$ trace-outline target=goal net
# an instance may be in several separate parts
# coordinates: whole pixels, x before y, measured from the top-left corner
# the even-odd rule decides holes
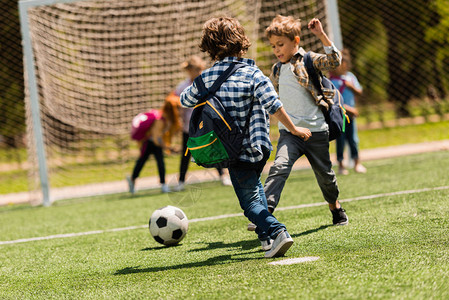
[[[130,173],[138,151],[129,138],[130,121],[137,113],[161,106],[165,98],[185,76],[179,65],[191,55],[199,55],[208,60],[198,48],[203,23],[211,17],[223,14],[237,18],[244,27],[252,45],[247,56],[256,60],[256,64],[268,75],[274,58],[263,31],[277,14],[292,15],[302,20],[303,29],[301,43],[307,50],[322,51],[321,44],[307,29],[307,21],[314,17],[319,17],[328,33],[328,24],[326,20],[326,0],[304,1],[272,0],[227,0],[223,1],[209,0],[188,1],[172,0],[105,0],[64,2],[49,5],[43,0],[41,5],[35,0],[36,5],[28,9],[28,21],[34,59],[39,105],[49,182],[51,189],[102,182],[123,180],[126,174]],[[34,188],[39,188],[38,167],[33,125],[30,115],[30,96],[27,88],[26,97],[29,135],[28,144],[32,168],[30,176],[35,184]],[[155,167],[146,167],[141,175],[155,175]],[[72,193],[65,196],[49,192],[56,198],[76,196]]]

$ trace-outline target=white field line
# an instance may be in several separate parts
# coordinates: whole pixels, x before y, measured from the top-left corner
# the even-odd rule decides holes
[[[319,259],[319,257],[301,257],[299,258],[293,258],[281,260],[270,262],[267,264],[274,265],[287,265],[296,264],[300,263],[307,262],[315,261]]]
[[[38,237],[5,241],[0,241],[0,245],[14,244],[27,242],[47,240],[53,239],[75,237],[89,235],[123,231],[145,228],[149,226],[147,224],[139,226],[133,226],[113,229],[99,230],[76,233],[59,234],[42,237]],[[350,202],[362,200],[372,199],[391,196],[412,194],[432,191],[445,190],[449,189],[449,186],[441,186],[441,187],[417,189],[386,193],[363,196],[339,200],[341,202]],[[243,216],[243,213],[235,213],[209,217],[199,218],[189,220],[189,223],[193,223],[198,222]],[[305,204],[294,206],[280,207],[275,210],[279,211],[304,208],[327,205],[327,202]]]

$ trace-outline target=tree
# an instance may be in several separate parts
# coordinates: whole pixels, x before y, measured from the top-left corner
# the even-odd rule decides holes
[[[386,54],[373,51],[369,52],[378,56],[366,58],[365,61],[377,61],[378,69],[385,70],[387,74],[386,83],[379,79],[378,73],[370,66],[358,66],[357,73],[372,75],[363,79],[371,82],[376,81],[380,84],[385,84],[386,96],[388,100],[396,104],[397,116],[406,116],[410,115],[408,104],[412,98],[424,97],[429,86],[435,86],[441,93],[445,90],[442,81],[443,68],[436,66],[435,62],[442,61],[436,57],[442,55],[435,42],[430,43],[426,36],[430,34],[429,29],[439,21],[439,16],[436,12],[442,8],[431,5],[432,1],[426,0],[407,1],[399,0],[368,0],[364,1],[352,0],[340,0],[339,5],[344,45],[351,49],[355,60],[361,55],[366,55],[366,49],[376,44],[380,50],[385,43]],[[442,7],[447,7],[447,0],[437,0]],[[369,94],[373,90],[364,90]]]
[[[23,69],[23,57],[21,43],[20,25],[19,20],[17,2],[9,0],[0,0],[1,9],[0,22],[0,51],[2,54],[0,57],[0,133],[3,137],[7,146],[15,148],[19,147],[19,139],[25,131],[24,96]]]

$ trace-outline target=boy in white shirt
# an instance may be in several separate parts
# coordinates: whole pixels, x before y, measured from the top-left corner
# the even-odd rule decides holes
[[[305,51],[299,47],[301,26],[299,21],[290,16],[288,17],[278,15],[273,20],[270,26],[265,30],[274,53],[280,61],[274,65],[270,78],[279,94],[281,100],[287,113],[296,126],[309,128],[312,134],[308,141],[293,135],[281,124],[279,127],[280,133],[275,160],[273,165],[270,169],[264,188],[267,199],[269,211],[273,212],[279,202],[280,196],[293,165],[302,155],[306,156],[311,165],[323,195],[328,204],[333,216],[333,225],[348,225],[348,217],[338,201],[339,191],[335,174],[332,168],[329,152],[329,138],[328,125],[325,120],[322,109],[327,109],[332,100],[333,92],[324,88],[324,97],[319,96],[317,91],[310,80],[303,62]],[[311,53],[314,66],[318,71],[324,71],[334,69],[341,64],[341,54],[326,35],[319,20],[315,18],[308,23],[309,30],[322,41],[326,54]]]

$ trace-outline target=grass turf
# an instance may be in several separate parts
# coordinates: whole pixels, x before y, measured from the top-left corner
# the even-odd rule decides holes
[[[194,219],[241,212],[232,188],[213,183],[194,185],[182,193],[160,194],[155,191],[147,191],[134,197],[124,194],[60,201],[48,208],[24,206],[0,207],[0,242],[59,234],[87,232],[137,226],[137,229],[101,232],[78,236],[0,245],[0,299],[47,299],[51,298],[116,299],[221,299],[225,298],[242,299],[368,299],[419,299],[428,298],[443,299],[449,297],[449,208],[447,204],[449,189],[418,191],[395,195],[386,195],[391,192],[448,186],[447,170],[444,166],[449,165],[449,152],[445,151],[390,159],[366,162],[368,174],[353,174],[338,177],[342,200],[369,195],[379,195],[375,198],[342,203],[350,219],[350,225],[339,227],[331,226],[331,216],[325,204],[313,207],[280,210],[274,213],[286,225],[295,242],[284,258],[264,259],[254,233],[246,231],[247,220],[242,216],[195,222],[191,222],[188,234],[178,247],[165,247],[156,243],[151,237],[145,224],[154,209],[169,204],[181,207],[190,219]],[[324,202],[310,169],[292,173],[284,190],[280,207]],[[272,266],[269,262],[308,256],[320,257],[317,261],[284,266]]]
[[[447,129],[449,125],[449,121],[438,122],[416,125],[400,126],[392,128],[385,128],[359,131],[360,145],[360,150],[398,145],[416,143],[449,139],[449,132]],[[50,179],[50,186],[53,188],[68,186],[74,186],[94,183],[124,180],[125,176],[130,174],[134,165],[134,157],[126,162],[94,163],[83,163],[75,162],[65,166],[52,169]],[[0,195],[4,194],[28,191],[30,187],[28,173],[25,169],[21,170],[1,170],[1,159],[6,153],[0,149]],[[166,174],[172,174],[179,172],[180,154],[165,156]],[[155,159],[152,155],[142,171],[141,177],[154,176],[158,175]],[[271,126],[271,139],[276,146],[279,135],[279,132],[276,126]],[[189,171],[199,170],[202,168],[195,164],[191,163],[189,167]],[[330,152],[335,154],[335,142],[331,142],[330,147]],[[274,150],[269,160],[274,160],[275,152]]]

